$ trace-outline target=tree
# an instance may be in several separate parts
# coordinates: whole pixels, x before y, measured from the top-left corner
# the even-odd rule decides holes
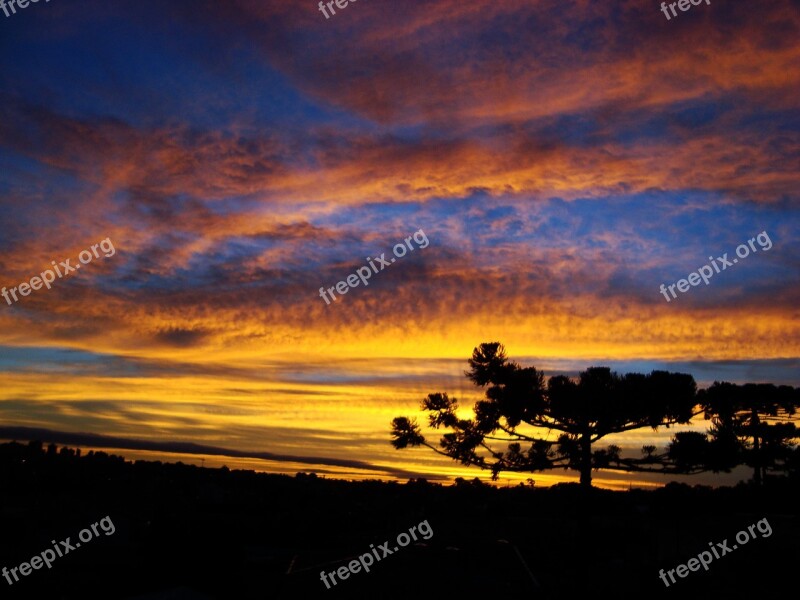
[[[800,435],[800,430],[795,423],[800,405],[800,388],[750,383],[741,386],[725,382],[715,382],[712,386],[700,392],[697,398],[706,412],[706,417],[712,419],[714,425],[710,433],[712,440],[727,440],[728,446],[735,446],[735,450],[739,455],[739,461],[753,468],[753,482],[761,485],[769,471],[787,471],[791,454]]]
[[[593,445],[607,435],[648,427],[654,429],[687,423],[697,414],[696,385],[692,375],[654,371],[648,375],[632,373],[620,376],[605,367],[592,367],[581,373],[577,381],[562,375],[551,377],[545,385],[544,374],[533,367],[524,367],[509,361],[501,343],[485,343],[474,349],[466,376],[477,386],[486,388],[485,399],[474,403],[472,419],[460,419],[458,401],[444,393],[429,394],[422,402],[422,409],[428,412],[431,428],[450,430],[441,437],[438,448],[426,441],[416,420],[398,416],[392,423],[392,444],[397,449],[422,445],[462,463],[491,470],[493,479],[502,471],[542,471],[561,468],[579,471],[582,486],[591,487],[592,469],[658,472],[688,472],[703,468],[678,464],[668,453],[655,454],[655,447],[644,447],[641,458],[622,458],[619,447],[612,445],[602,450],[593,450]],[[498,442],[509,442],[505,451],[495,447]],[[553,431],[558,432],[557,440],[548,439]]]

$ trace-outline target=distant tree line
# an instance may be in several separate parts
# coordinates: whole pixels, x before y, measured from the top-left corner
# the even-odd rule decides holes
[[[462,418],[457,400],[444,393],[429,394],[422,402],[422,410],[428,413],[428,423],[431,428],[445,430],[437,446],[427,441],[417,420],[399,416],[392,421],[392,444],[396,449],[424,446],[463,464],[490,470],[495,480],[501,472],[531,472],[565,469],[579,472],[581,484],[590,488],[593,470],[687,474],[706,472],[728,472],[739,464],[753,468],[753,481],[759,485],[769,476],[800,473],[800,430],[795,423],[800,402],[800,388],[767,384],[735,384],[716,381],[710,388],[699,391],[692,375],[655,370],[649,374],[629,373],[620,376],[607,367],[590,367],[574,379],[560,374],[546,380],[542,372],[533,367],[523,367],[507,358],[504,347],[497,341],[475,347],[465,376],[485,391],[485,398],[474,403],[472,418]],[[617,444],[596,450],[596,443],[606,436],[641,429],[686,425],[701,413],[712,425],[706,432],[684,431],[675,434],[662,453],[653,445],[644,445],[639,456],[624,456]]]

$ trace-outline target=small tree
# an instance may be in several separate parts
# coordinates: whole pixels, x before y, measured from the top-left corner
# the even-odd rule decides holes
[[[532,367],[523,367],[508,360],[502,345],[496,341],[475,348],[466,375],[475,385],[486,388],[486,399],[475,402],[472,419],[458,418],[458,401],[444,393],[429,394],[422,402],[422,409],[429,412],[429,423],[432,428],[450,430],[441,437],[438,448],[426,441],[416,420],[398,416],[392,423],[392,443],[396,449],[422,445],[462,463],[491,470],[493,479],[502,471],[541,471],[561,468],[579,471],[582,486],[590,487],[593,468],[624,471],[679,472],[679,465],[666,454],[656,455],[654,447],[645,447],[642,458],[623,458],[617,445],[593,451],[593,445],[607,435],[648,427],[654,429],[688,423],[696,413],[696,385],[691,375],[658,371],[646,375],[630,373],[621,377],[606,367],[592,367],[581,373],[577,381],[562,375],[550,378],[545,386],[543,373]],[[498,442],[508,442],[505,451],[496,447]],[[559,432],[556,440],[547,439],[552,431]]]

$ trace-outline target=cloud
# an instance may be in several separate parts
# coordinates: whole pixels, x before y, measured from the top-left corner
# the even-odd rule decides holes
[[[54,443],[105,448],[158,451],[157,452],[252,458],[268,461],[273,461],[332,466],[383,472],[386,475],[393,477],[415,477],[414,473],[398,468],[375,465],[359,461],[324,457],[280,455],[267,452],[246,452],[186,442],[151,441],[119,438],[121,437],[92,434],[59,432],[44,429],[21,427],[4,427],[0,428],[0,438],[12,440],[38,440],[47,443]]]
[[[200,345],[209,335],[209,331],[186,329],[171,327],[162,331],[157,334],[156,339],[168,345],[182,348]]]

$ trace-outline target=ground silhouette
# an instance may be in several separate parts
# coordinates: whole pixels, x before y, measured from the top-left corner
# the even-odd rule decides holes
[[[130,461],[102,452],[84,452],[32,442],[0,444],[0,566],[15,567],[60,540],[109,515],[117,530],[56,561],[51,569],[36,570],[11,587],[0,578],[4,598],[112,599],[213,598],[440,598],[445,594],[466,597],[499,592],[519,597],[574,598],[606,593],[621,598],[688,596],[725,594],[733,598],[768,591],[774,582],[790,580],[797,557],[799,489],[797,479],[767,479],[765,485],[715,489],[674,484],[655,491],[582,490],[576,483],[541,489],[529,487],[495,488],[473,480],[445,486],[414,479],[405,483],[373,481],[349,482],[302,474],[288,476],[156,462]],[[658,577],[658,570],[682,563],[707,547],[708,542],[732,538],[741,528],[767,517],[775,533],[713,563],[708,573],[696,573],[667,590]],[[334,569],[425,519],[430,523],[434,536],[423,544],[414,544],[381,561],[370,573],[356,574],[329,591],[320,580],[319,571]]]

